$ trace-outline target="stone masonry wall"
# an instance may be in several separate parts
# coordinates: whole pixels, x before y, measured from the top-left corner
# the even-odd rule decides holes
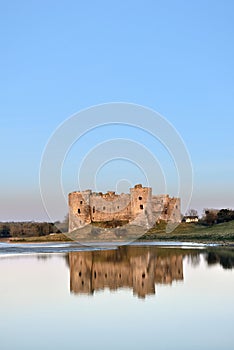
[[[143,187],[140,184],[130,189],[130,194],[125,194],[123,193],[119,195],[112,191],[108,191],[106,194],[93,192],[89,190],[78,192],[73,192],[69,194],[69,232],[93,222],[103,222],[115,220],[120,221],[128,221],[132,224],[150,228],[159,220],[177,222],[181,222],[180,203],[180,198],[170,198],[169,195],[152,195],[152,189],[149,187]]]
[[[175,222],[180,222],[181,220],[181,209],[180,198],[170,198],[169,195],[153,195],[152,198],[152,211],[156,222],[160,220]]]
[[[91,219],[94,222],[108,221],[117,220],[123,221],[131,219],[131,209],[130,194],[123,194],[117,195],[113,192],[108,191],[106,194],[98,193],[92,193],[90,197]]]

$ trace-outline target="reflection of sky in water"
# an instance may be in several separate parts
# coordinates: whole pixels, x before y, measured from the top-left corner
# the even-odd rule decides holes
[[[0,298],[1,312],[0,316],[1,344],[1,349],[94,349],[154,349],[231,349],[234,341],[233,329],[234,313],[233,299],[234,291],[234,269],[224,269],[219,263],[207,266],[207,256],[194,254],[183,257],[183,280],[178,282],[174,281],[170,284],[155,283],[155,295],[148,296],[144,299],[140,299],[134,296],[131,288],[122,288],[112,292],[108,289],[94,291],[93,295],[70,293],[69,259],[66,254],[42,255],[5,257],[0,259]],[[141,262],[147,263],[146,254],[142,254]],[[167,251],[158,253],[168,258]],[[133,253],[129,258],[134,265]],[[171,248],[170,253],[173,256]]]

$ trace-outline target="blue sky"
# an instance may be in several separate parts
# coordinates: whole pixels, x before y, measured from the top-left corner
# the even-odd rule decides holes
[[[42,204],[39,188],[39,172],[41,156],[47,141],[58,125],[74,113],[96,104],[121,101],[144,105],[157,111],[172,123],[183,139],[191,156],[194,172],[194,191],[191,206],[200,210],[205,207],[234,207],[234,164],[233,160],[234,142],[233,136],[234,118],[234,1],[148,1],[127,1],[13,1],[1,2],[0,20],[1,46],[0,113],[1,117],[1,197],[0,220],[46,220],[47,216]],[[66,182],[73,181],[74,175],[68,163]],[[106,176],[106,185],[105,191],[112,184]],[[84,146],[89,152],[89,142]],[[110,174],[109,168],[105,174]]]

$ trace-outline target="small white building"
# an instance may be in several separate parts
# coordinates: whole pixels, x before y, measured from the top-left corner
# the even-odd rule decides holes
[[[193,223],[198,222],[199,218],[198,220],[198,216],[194,216],[190,215],[191,216],[184,216],[182,220],[182,222],[189,223]]]

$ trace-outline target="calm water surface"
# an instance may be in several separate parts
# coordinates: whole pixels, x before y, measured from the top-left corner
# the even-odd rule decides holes
[[[127,246],[116,249],[102,250],[73,246],[68,244],[14,245],[0,244],[0,348],[4,350],[13,349],[168,349],[234,349],[234,250],[214,247],[205,249],[190,248],[146,246]]]

